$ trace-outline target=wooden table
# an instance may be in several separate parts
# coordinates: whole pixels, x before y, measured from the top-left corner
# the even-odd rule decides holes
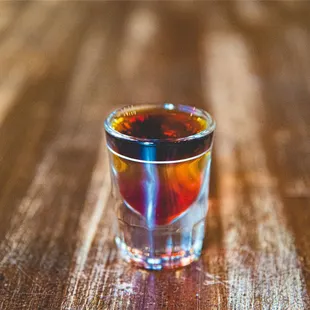
[[[0,310],[27,309],[235,309],[310,309],[310,120],[310,5],[307,1],[288,2],[176,2],[65,2],[46,1],[42,2],[0,2],[0,306]],[[207,237],[203,255],[199,261],[186,268],[167,272],[147,272],[127,265],[118,258],[113,239],[109,201],[110,186],[107,156],[102,134],[103,119],[114,108],[125,104],[151,102],[184,103],[208,109],[217,121],[217,126],[211,183],[210,207],[207,220]]]

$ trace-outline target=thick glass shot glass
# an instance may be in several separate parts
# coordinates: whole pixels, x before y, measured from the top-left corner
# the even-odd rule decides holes
[[[211,116],[203,110],[188,106],[167,103],[158,105],[133,105],[118,109],[109,115],[105,122],[105,127],[112,179],[112,194],[114,198],[117,225],[118,229],[116,239],[116,243],[123,258],[128,261],[147,269],[159,270],[165,268],[175,268],[187,265],[199,258],[202,248],[205,230],[205,218],[207,214],[211,153],[215,123]]]

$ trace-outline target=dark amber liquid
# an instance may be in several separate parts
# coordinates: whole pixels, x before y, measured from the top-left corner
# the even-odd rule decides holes
[[[117,131],[124,134],[138,138],[151,139],[172,139],[188,137],[202,131],[202,130],[206,129],[207,125],[206,121],[200,117],[189,113],[172,110],[156,109],[149,109],[147,110],[128,112],[128,114],[115,118],[112,127]]]
[[[194,159],[186,159],[171,161],[166,163],[161,161],[158,164],[154,157],[150,157],[150,162],[144,160],[139,161],[120,156],[115,153],[111,155],[115,178],[122,198],[128,206],[146,218],[150,222],[157,225],[168,224],[183,213],[196,201],[199,196],[205,175],[206,168],[210,159],[210,151],[199,153],[203,155],[196,157],[197,146],[195,143],[195,149],[191,149],[191,143],[182,148],[183,141],[174,141],[174,139],[183,138],[196,134],[207,128],[208,125],[205,119],[190,113],[166,110],[162,109],[150,109],[139,111],[133,111],[115,118],[112,122],[112,127],[120,133],[137,138],[148,139],[160,139],[160,141],[171,141],[170,149],[175,150],[177,155],[179,150],[186,150],[186,156],[193,154]],[[116,153],[118,146],[121,142],[117,140],[112,140]],[[198,143],[198,147],[205,144],[205,138]],[[142,147],[141,152],[146,154],[149,150]],[[154,152],[153,148],[150,152]]]

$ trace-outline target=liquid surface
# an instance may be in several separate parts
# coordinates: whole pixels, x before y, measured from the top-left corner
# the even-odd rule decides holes
[[[203,131],[207,126],[206,120],[193,114],[180,111],[155,108],[157,109],[148,109],[128,112],[121,116],[115,118],[112,122],[112,128],[120,133],[138,138],[149,139],[172,139],[183,138]]]

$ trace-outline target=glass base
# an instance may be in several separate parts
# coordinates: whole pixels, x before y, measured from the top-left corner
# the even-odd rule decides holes
[[[145,269],[156,270],[177,268],[188,265],[199,258],[202,249],[205,231],[205,219],[207,211],[207,205],[203,197],[197,201],[185,212],[172,222],[166,225],[149,225],[146,219],[129,208],[122,202],[118,207],[117,233],[116,242],[123,259]]]
[[[196,247],[188,251],[182,251],[171,253],[153,256],[151,257],[144,254],[141,250],[127,246],[119,237],[116,237],[115,240],[120,252],[121,257],[126,261],[132,263],[137,266],[150,270],[173,269],[186,266],[199,259],[201,252],[201,247],[203,246],[197,244]]]
[[[206,207],[202,207],[202,203],[197,203],[187,212],[175,221],[167,225],[156,226],[152,228],[147,227],[145,220],[138,215],[134,213],[128,208],[124,206],[120,210],[118,218],[118,231],[116,239],[116,243],[120,251],[121,256],[127,261],[144,268],[153,270],[170,269],[185,266],[198,259],[201,253],[203,243],[205,228],[205,221]]]

